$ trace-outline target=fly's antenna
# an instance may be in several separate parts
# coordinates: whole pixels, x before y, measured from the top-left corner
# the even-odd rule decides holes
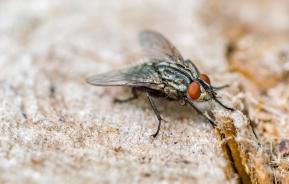
[[[205,91],[209,93],[209,94],[216,93],[211,87],[212,86],[210,86],[201,80],[199,79],[196,80],[202,85],[202,86],[205,90]]]

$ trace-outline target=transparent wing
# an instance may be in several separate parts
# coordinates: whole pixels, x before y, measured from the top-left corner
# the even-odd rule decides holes
[[[141,46],[148,57],[154,59],[166,59],[170,61],[179,62],[183,62],[184,60],[182,56],[178,50],[174,47],[172,43],[171,43],[161,34],[157,32],[149,30],[146,30],[139,33],[139,41]]]
[[[122,70],[114,71],[102,74],[92,76],[88,78],[87,77],[87,82],[92,85],[101,86],[129,86],[148,87],[155,88],[163,83],[162,82],[162,81],[157,72],[156,72],[151,64],[142,64],[144,65],[139,65],[131,68]]]

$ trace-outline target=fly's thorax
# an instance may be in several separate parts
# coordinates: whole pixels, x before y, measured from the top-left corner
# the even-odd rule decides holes
[[[199,72],[197,68],[192,61],[188,59],[189,60],[186,60],[184,61],[185,69],[189,70],[191,74],[193,77],[194,78],[198,78],[199,76]]]
[[[189,71],[182,67],[176,64],[172,63],[165,62],[161,62],[156,65],[156,69],[157,68],[159,74],[162,79],[162,80],[166,85],[166,86],[171,88],[179,92],[186,92],[189,85],[192,79],[192,77]]]

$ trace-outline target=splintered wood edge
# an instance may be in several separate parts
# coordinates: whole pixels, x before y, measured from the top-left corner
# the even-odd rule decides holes
[[[223,111],[219,111],[215,113],[215,117],[219,124],[216,132],[221,141],[222,147],[223,150],[231,168],[225,170],[227,177],[233,177],[232,170],[237,173],[240,179],[240,182],[245,184],[250,183],[259,183],[263,184],[272,183],[273,179],[272,170],[269,165],[270,160],[267,152],[263,151],[262,146],[258,141],[250,125],[250,123],[247,117],[243,115],[240,111],[236,111],[230,114]]]

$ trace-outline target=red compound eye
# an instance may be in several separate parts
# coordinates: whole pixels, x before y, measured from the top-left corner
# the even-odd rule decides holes
[[[201,74],[200,77],[200,79],[204,81],[208,84],[210,84],[210,80],[209,77],[205,74]]]
[[[192,82],[189,86],[188,91],[188,93],[191,98],[191,99],[195,100],[199,98],[201,93],[200,85],[196,82]]]

